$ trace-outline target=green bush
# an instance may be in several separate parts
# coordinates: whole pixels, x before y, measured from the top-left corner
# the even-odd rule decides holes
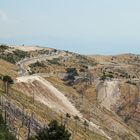
[[[19,60],[16,56],[11,53],[6,54],[4,53],[2,54],[0,54],[0,58],[5,60],[11,63],[17,63],[15,62]]]
[[[2,50],[1,52],[2,48],[0,48],[0,58],[5,60],[9,62],[14,64],[22,59],[26,58],[24,57],[28,57],[31,55],[27,54],[29,53],[24,51],[18,50],[16,50],[11,53],[9,52],[5,52],[5,49],[8,47],[4,46],[6,47],[3,47],[3,52]]]
[[[100,78],[100,80],[104,81],[108,78],[112,78],[110,79],[114,78],[113,74],[104,72],[103,73]]]
[[[76,68],[67,68],[66,71],[69,75],[74,76],[78,76],[78,73]]]
[[[28,140],[69,140],[71,135],[68,131],[68,130],[65,129],[65,126],[61,125],[60,126],[56,120],[55,120],[51,122],[50,123],[47,128],[45,128],[39,132],[37,136],[33,137],[32,137]]]
[[[29,57],[30,56],[28,52],[23,51],[19,50],[16,50],[12,52],[18,57],[21,58]]]
[[[10,47],[6,46],[8,45],[0,45],[0,52],[3,52]]]
[[[48,60],[49,63],[52,64],[60,65],[59,60],[58,58],[53,58],[52,60]]]
[[[38,61],[34,63],[29,65],[31,68],[38,67],[45,67],[47,66],[43,63]]]
[[[11,133],[9,131],[5,124],[1,114],[0,115],[0,140],[16,140],[16,137]]]

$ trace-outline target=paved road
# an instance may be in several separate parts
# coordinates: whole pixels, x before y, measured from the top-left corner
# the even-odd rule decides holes
[[[19,77],[26,76],[28,75],[28,70],[27,72],[28,66],[29,64],[34,63],[38,61],[42,61],[48,59],[57,58],[62,55],[61,52],[57,52],[59,53],[53,54],[40,56],[31,58],[25,58],[25,59],[18,62],[17,65],[19,69]]]

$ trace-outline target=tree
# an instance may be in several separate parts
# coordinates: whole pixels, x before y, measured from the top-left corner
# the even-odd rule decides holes
[[[9,48],[7,45],[2,44],[1,46],[0,44],[0,52],[4,52],[5,50]]]
[[[40,131],[36,137],[36,140],[69,140],[71,135],[68,131],[69,130],[66,130],[64,125],[59,125],[57,121],[56,120],[52,120],[54,121],[51,121],[49,125],[47,125],[49,126]],[[32,138],[33,140],[33,137]]]
[[[67,80],[66,79],[67,83],[66,84],[70,86],[72,86],[74,84],[75,76],[78,76],[78,73],[76,68],[67,68],[66,71],[67,75],[68,73]]]
[[[76,68],[67,68],[66,71],[69,75],[74,76],[78,76],[78,73]]]
[[[5,88],[5,92],[8,96],[8,92],[10,84],[13,84],[13,80],[10,76],[6,75],[7,76],[3,76],[4,88]]]
[[[103,73],[101,77],[100,76],[100,80],[105,81],[106,79],[106,74],[103,70]]]
[[[85,133],[87,130],[88,125],[89,126],[88,122],[85,120],[83,124],[84,124]]]

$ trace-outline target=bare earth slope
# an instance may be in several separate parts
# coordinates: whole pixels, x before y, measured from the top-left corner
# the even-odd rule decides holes
[[[98,97],[97,95],[98,100],[102,106],[103,106],[107,109],[111,111],[111,107],[112,108],[114,104],[115,106],[118,102],[120,98],[120,94],[121,94],[119,90],[119,81],[107,81],[103,83],[99,83],[97,86],[97,93]]]
[[[26,76],[17,78],[18,83],[17,84],[18,89],[20,89],[22,93],[23,92],[30,96],[32,94],[34,94],[34,99],[46,105],[57,112],[65,114],[68,113],[72,115],[73,116],[77,116],[83,120],[85,120],[82,115],[72,104],[64,94],[54,87],[51,83],[47,81],[43,78],[37,75],[33,75],[35,76]],[[109,139],[111,139],[107,134],[96,125],[91,122],[89,122],[89,126],[91,130],[94,130],[101,134],[105,136]]]
[[[23,77],[18,78],[18,81],[23,83],[27,86],[25,83],[32,82],[32,89],[28,84],[29,89],[28,93],[29,95],[32,91],[32,95],[33,93],[36,101],[37,100],[43,103],[49,107],[55,109],[53,110],[59,111],[63,113],[69,113],[75,116],[76,115],[80,117],[81,119],[82,115],[71,103],[70,103],[68,98],[64,96],[64,94],[56,89],[54,86],[47,81],[41,77],[37,75],[33,76],[29,76]],[[119,88],[120,84],[119,80],[112,80],[114,81],[110,81],[100,82],[94,86],[96,86],[96,88],[97,100],[98,104],[110,111],[114,114],[121,103],[118,101],[121,101],[121,94],[122,94]],[[103,67],[103,70],[110,69],[111,71],[113,65],[117,68],[115,69],[127,68],[131,67],[131,63],[127,63],[127,59],[128,60],[133,58],[129,58],[129,54],[128,56],[119,56],[115,58],[111,56],[102,58],[102,57],[98,60],[97,58],[97,62],[99,62],[99,69],[101,64],[101,67]],[[126,138],[129,139],[133,139],[134,136],[136,139],[140,139],[139,138],[131,129],[126,127],[125,124],[121,124],[119,121],[121,120],[113,120],[111,121],[111,117],[110,120],[111,122],[114,122],[114,126],[108,125],[109,130],[112,126],[113,127],[114,131],[118,136],[119,134],[120,139],[123,139],[125,134],[126,135],[130,134],[131,135]],[[45,61],[40,57],[39,59],[35,58],[32,59],[32,61],[28,61],[30,62],[29,64],[26,60],[26,65],[23,65],[23,69],[27,69],[30,63],[35,63],[35,61]],[[130,73],[127,69],[126,73],[123,71],[118,71],[121,72],[120,76],[124,76],[129,77],[126,75],[131,74],[133,74],[133,76],[135,76],[130,69]],[[106,133],[101,130],[100,130],[104,135],[111,139],[111,138],[107,136],[108,134],[104,134]],[[47,59],[53,59],[53,57],[46,56]],[[67,54],[64,53],[62,56],[60,52],[60,56],[63,57]],[[55,58],[59,58],[59,55],[54,55]],[[40,89],[36,89],[37,85],[39,85]],[[21,90],[26,89],[28,88],[22,87]],[[99,128],[94,124],[93,122],[93,126]],[[37,93],[36,95],[36,91],[39,91]],[[26,94],[26,90],[24,91]],[[41,91],[42,91],[41,95],[40,92]],[[43,93],[44,90],[45,92]],[[109,117],[108,120],[109,122]],[[107,119],[105,122],[106,123]],[[110,131],[109,133],[110,136]],[[121,137],[123,134],[122,138]],[[19,88],[20,89],[20,85]]]
[[[72,105],[64,95],[64,94],[59,91],[54,87],[52,86],[50,82],[47,81],[41,77],[37,75],[33,75],[35,76],[28,76],[16,78],[19,83],[17,83],[18,89],[19,87],[21,91],[28,94],[28,95],[33,96],[31,95],[33,92],[35,99],[43,103],[49,107],[54,109],[55,110],[59,112],[60,110],[63,113],[68,113],[75,116],[75,115],[79,115],[77,116],[82,117],[78,110]],[[30,89],[31,87],[33,90],[32,92]],[[29,88],[26,87],[29,86]]]
[[[69,129],[73,133],[73,128],[76,129],[73,125],[74,120],[74,116],[78,116],[82,120],[78,122],[79,128],[77,135],[73,135],[73,140],[86,139],[104,139],[127,140],[140,140],[140,121],[139,123],[140,115],[140,105],[139,94],[140,90],[139,81],[139,67],[140,57],[137,55],[128,54],[115,56],[93,56],[89,57],[69,52],[46,48],[18,46],[13,46],[16,50],[15,54],[13,48],[8,52],[6,49],[6,54],[9,52],[12,58],[12,53],[17,57],[17,49],[21,50],[22,50],[21,54],[25,54],[24,58],[19,58],[20,62],[16,62],[17,67],[13,64],[0,60],[0,64],[5,66],[0,68],[0,74],[4,75],[7,74],[13,77],[16,77],[18,67],[19,74],[13,86],[11,97],[19,104],[25,104],[29,99],[29,111],[35,113],[39,120],[43,119],[42,125],[46,120],[42,111],[51,110],[56,114],[53,116],[64,116],[68,112],[72,117]],[[89,123],[88,132],[84,134],[81,127],[85,120]],[[95,134],[99,134],[95,136],[91,136],[91,131]],[[47,116],[48,121],[51,118]],[[13,94],[17,94],[15,98]],[[26,105],[27,109],[28,105]]]

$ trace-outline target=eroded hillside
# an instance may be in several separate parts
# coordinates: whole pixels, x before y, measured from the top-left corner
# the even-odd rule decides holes
[[[13,104],[22,110],[26,110],[26,114],[33,119],[36,125],[39,124],[39,128],[47,124],[50,120],[55,119],[59,120],[59,122],[67,123],[67,127],[72,134],[72,139],[77,140],[85,139],[92,140],[104,139],[129,140],[140,140],[140,112],[139,67],[140,56],[130,54],[115,56],[85,56],[65,51],[47,48],[30,47],[30,48],[22,46],[14,47],[7,47],[0,50],[1,56],[0,65],[4,65],[0,69],[0,75],[10,75],[14,79],[17,77],[10,91],[10,96],[5,98],[10,99]],[[18,128],[21,127],[20,133],[20,139],[26,139],[28,132],[28,126],[19,126],[23,123],[18,117],[17,124],[11,124]],[[0,88],[1,94],[4,95],[3,84],[1,80]],[[66,113],[70,113],[71,117],[68,121],[66,118]],[[84,121],[86,120],[88,124],[87,130],[85,131]],[[34,129],[30,133],[35,134],[36,133]],[[75,120],[78,116],[79,120]]]

